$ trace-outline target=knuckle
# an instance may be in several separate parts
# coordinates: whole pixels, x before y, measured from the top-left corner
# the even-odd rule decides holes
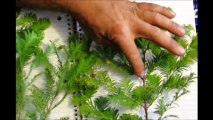
[[[155,21],[155,22],[159,20],[160,16],[160,14],[156,12],[153,12],[153,21]]]
[[[161,30],[159,29],[160,28],[154,27],[152,31],[154,32],[150,33],[150,37],[153,39],[155,39],[160,36]]]
[[[176,28],[177,26],[178,25],[174,22],[172,21],[171,20],[170,25],[171,30],[172,28]]]
[[[170,20],[166,19],[163,21],[166,28],[171,29],[175,27],[174,24],[174,22]]]
[[[126,39],[128,39],[131,32],[129,30],[127,26],[119,24],[115,25],[111,28],[112,41],[116,43],[119,42],[121,42],[121,40]]]

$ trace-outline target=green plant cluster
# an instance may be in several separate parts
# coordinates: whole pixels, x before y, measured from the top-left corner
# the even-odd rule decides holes
[[[175,115],[165,115],[165,112],[174,107],[176,101],[183,95],[189,92],[187,87],[193,80],[196,76],[193,72],[188,75],[183,75],[183,72],[189,68],[197,58],[197,36],[189,34],[194,28],[190,25],[184,25],[186,32],[186,37],[181,37],[173,36],[174,39],[186,49],[185,55],[181,57],[176,56],[161,48],[148,40],[142,39],[136,39],[137,48],[142,50],[142,58],[145,64],[147,73],[142,85],[137,85],[132,82],[129,76],[134,74],[133,73],[127,60],[122,53],[114,49],[99,45],[96,45],[92,51],[90,49],[92,41],[87,37],[85,35],[81,41],[77,35],[73,35],[69,37],[67,45],[58,45],[52,41],[44,50],[40,47],[44,34],[44,30],[50,26],[50,21],[46,18],[37,18],[35,14],[31,13],[21,16],[19,12],[16,13],[16,116],[17,120],[30,119],[34,120],[38,119],[45,120],[49,118],[51,111],[60,105],[66,97],[71,97],[71,102],[74,106],[79,108],[79,112],[81,119],[114,120],[137,120],[148,119],[148,109],[156,100],[157,102],[155,114],[158,114],[160,120],[166,119],[172,117],[178,117]],[[125,75],[125,79],[118,82],[109,77],[108,71],[100,70],[101,66],[105,65],[109,66],[112,69],[120,72]],[[126,113],[121,114],[116,106],[111,106],[114,104],[131,109],[135,109],[141,107],[145,113],[145,117]],[[35,81],[39,79],[41,75],[46,76],[42,79],[45,81],[45,87],[36,86]],[[100,88],[103,88],[108,93],[107,96],[101,96],[95,97],[95,95]],[[42,70],[32,78],[29,77],[33,69],[37,68],[42,66]],[[57,60],[57,65],[51,63],[50,58],[48,58],[54,54]],[[35,110],[27,110],[27,103],[32,103]],[[164,95],[172,91],[176,91],[171,95],[172,99],[169,99]],[[28,65],[30,65],[30,70],[26,72],[23,68]],[[148,53],[151,54],[151,58],[149,59],[144,56]],[[70,117],[62,117],[61,120],[68,120]],[[62,98],[56,99],[62,94]],[[190,38],[191,42],[185,39]],[[30,94],[26,93],[30,90]]]

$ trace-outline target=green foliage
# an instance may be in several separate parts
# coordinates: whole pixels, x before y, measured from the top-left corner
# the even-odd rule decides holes
[[[17,55],[18,55],[16,59],[17,59],[17,64],[18,66],[16,67],[22,69],[27,61],[29,60],[32,55],[38,47],[40,42],[41,42],[42,37],[40,36],[34,31],[33,30],[29,31],[27,30],[28,31],[24,31],[18,32],[16,34],[16,51]]]
[[[166,82],[163,83],[163,87],[166,89],[176,89],[177,88],[178,89],[180,87],[185,87],[187,83],[186,78],[179,74],[175,74],[173,75],[172,75],[168,78]]]
[[[190,47],[186,50],[186,54],[182,57],[180,59],[177,63],[177,64],[176,68],[179,73],[180,70],[180,72],[187,69],[190,65],[194,63],[195,60],[196,62],[197,58],[197,40],[198,40],[196,36],[194,36],[192,37],[192,41],[189,46]]]
[[[16,18],[16,26],[23,25],[27,25],[25,24],[31,23],[37,20],[36,14],[32,13],[28,13],[23,16],[18,18]],[[18,11],[17,14],[18,15],[21,13]],[[17,15],[17,17],[18,17],[18,16]]]
[[[191,36],[192,26],[190,25],[184,25],[185,30],[189,33],[185,35],[187,36],[185,37],[189,37],[193,40],[192,41],[191,43],[187,41],[184,37],[179,37],[175,36],[174,39],[181,45],[185,48],[186,48],[186,52],[184,56],[180,57],[177,57],[165,50],[161,50],[160,47],[155,44],[151,42],[149,42],[149,45],[147,49],[149,49],[149,51],[151,51],[153,57],[152,60],[148,61],[145,61],[145,64],[147,67],[148,72],[146,73],[150,73],[155,70],[160,69],[165,75],[169,75],[172,71],[179,72],[181,72],[187,69],[190,65],[196,61],[197,57],[197,36]]]
[[[147,75],[147,86],[141,86],[133,87],[135,86],[130,80],[126,79],[125,79],[120,82],[114,84],[114,91],[111,91],[109,97],[110,101],[126,107],[133,109],[141,105],[146,99],[149,104],[150,104],[154,102],[154,100],[156,100],[159,94],[159,90],[160,84],[161,79],[162,79],[160,75],[156,74],[152,74],[154,75]]]
[[[40,34],[44,34],[41,32],[50,26],[50,20],[46,18],[37,18],[36,14],[32,13],[27,13],[23,16],[16,17],[16,26],[20,27],[22,28],[18,29],[18,31],[27,30],[33,30]]]
[[[175,115],[164,115],[165,112],[172,108],[174,108],[175,101],[177,101],[180,97],[189,92],[187,89],[187,87],[192,81],[193,83],[194,75],[196,74],[192,73],[187,76],[183,76],[180,74],[173,74],[165,81],[160,85],[161,90],[159,90],[159,93],[168,92],[171,90],[178,90],[172,95],[173,94],[169,95],[174,97],[173,98],[172,100],[167,100],[163,97],[161,97],[158,101],[158,102],[155,113],[159,114],[159,119],[161,120],[166,119],[172,117],[179,117]]]
[[[36,120],[36,113],[35,112],[27,111],[26,113],[26,117],[27,117],[31,120]]]
[[[146,76],[147,82],[147,86],[154,88],[156,88],[157,89],[160,85],[160,81],[161,83],[162,77],[158,74],[147,74]]]
[[[165,112],[174,107],[171,107],[171,102],[170,104],[163,98],[165,97],[163,97],[159,99],[157,105],[155,113],[159,114],[159,118],[157,119],[162,120],[173,117],[174,118],[178,118],[178,116],[174,115],[167,115],[163,116]]]
[[[46,109],[48,105],[48,102],[50,98],[50,94],[48,92],[44,91],[43,90],[38,88],[39,87],[34,86],[32,89],[32,96],[33,100],[32,101],[37,111],[40,115],[40,119],[44,120],[45,119],[47,118],[48,112]]]
[[[144,50],[146,49],[146,47],[151,43],[145,39],[141,38],[139,38],[135,40],[137,41],[135,42],[137,46],[138,47]]]
[[[134,84],[132,83],[131,82],[129,79],[125,79],[115,85],[116,87],[115,86],[114,91],[110,92],[109,97],[109,99],[110,101],[126,107],[133,109],[140,105],[140,101],[135,100],[135,99],[132,92],[134,92],[133,90]]]
[[[58,47],[52,42],[50,46],[49,47],[48,46],[46,51],[38,50],[36,53],[36,58],[34,62],[32,63],[36,64],[39,63],[44,67],[46,67],[45,72],[46,78],[46,89],[43,89],[43,91],[47,90],[45,91],[51,96],[48,101],[49,106],[41,109],[47,109],[47,115],[65,99],[68,94],[72,94],[73,95],[72,102],[74,104],[82,104],[86,102],[96,91],[98,87],[99,81],[91,74],[94,74],[93,67],[96,63],[97,60],[94,59],[95,55],[96,54],[91,53],[87,53],[83,50],[81,49],[84,49],[84,45],[80,42],[74,40],[70,42],[70,49],[68,49],[62,46],[58,46]],[[58,67],[53,66],[50,62],[49,63],[48,57],[52,50],[53,50],[53,52],[57,57],[59,65]],[[64,95],[58,103],[53,104],[53,102],[58,95],[63,92],[64,91],[65,91]],[[66,56],[65,60],[63,62],[61,57],[59,56],[58,52],[65,54]]]
[[[99,97],[94,100],[94,103],[91,102],[93,101],[88,101],[87,104],[82,105],[80,108],[80,110],[83,115],[83,116],[87,116],[92,119],[97,118],[95,119],[106,120],[117,120],[119,115],[118,113],[118,109],[110,107],[109,104],[110,104],[108,98],[106,97]]]
[[[98,85],[102,82],[93,74],[97,73],[94,66],[96,64],[98,64],[99,59],[95,53],[88,51],[89,47],[88,46],[89,40],[85,42],[79,40],[75,35],[69,38],[70,41],[68,49],[63,45],[57,46],[53,41],[45,50],[39,49],[39,44],[43,38],[43,34],[44,33],[40,32],[49,26],[49,20],[41,18],[37,19],[35,15],[31,13],[22,18],[18,18],[18,25],[24,26],[16,32],[17,36],[17,69],[22,70],[26,62],[28,62],[31,57],[34,56],[33,60],[30,61],[31,67],[30,71],[36,67],[42,66],[44,69],[41,73],[37,74],[31,81],[30,85],[35,87],[31,88],[32,94],[31,96],[33,105],[35,106],[36,110],[39,114],[40,119],[47,119],[51,111],[56,107],[65,99],[68,94],[72,94],[74,93],[72,101],[74,104],[78,104],[85,103],[97,91]],[[26,89],[24,80],[20,81],[20,75],[22,74],[17,74],[17,97],[18,99],[17,104],[22,104],[23,102]],[[45,88],[41,88],[34,85],[33,81],[38,78],[37,76],[41,75],[42,72],[44,73],[45,79]],[[55,54],[57,58],[58,62],[58,66],[53,65],[48,58],[51,54]],[[57,102],[54,101],[58,96],[64,92],[64,96]],[[64,54],[66,59],[61,58],[60,54]],[[22,107],[23,109],[24,105],[23,104]]]
[[[150,42],[149,43],[149,50],[151,50],[151,51],[154,56],[155,57],[162,56],[160,54],[164,53],[163,52],[161,48],[161,46],[160,48],[157,44]]]
[[[97,64],[99,59],[98,59],[96,54],[95,53],[89,52],[85,49],[86,44],[83,42],[74,37],[70,38],[70,43],[69,50],[65,49],[63,50],[67,52],[67,58],[62,67],[60,73],[63,80],[66,80],[64,86],[66,87],[63,87],[69,91],[69,93],[74,94],[73,97],[72,101],[74,104],[78,104],[83,103],[91,97],[96,91],[100,82],[95,76],[94,74],[95,72],[96,74],[94,65]]]
[[[120,116],[120,120],[142,120],[142,118],[140,118],[136,115],[126,114],[122,114],[124,115]]]
[[[38,20],[34,22],[31,26],[31,30],[32,29],[36,31],[40,31],[44,30],[49,27],[50,23],[49,19],[43,18],[39,18]]]
[[[110,66],[111,69],[118,71],[124,74],[125,75],[132,75],[133,73],[132,69],[130,69],[130,65],[126,57],[118,50],[105,46],[104,46],[98,45],[100,46],[95,46],[95,51],[99,56],[102,60],[103,59],[102,65],[106,65]],[[115,59],[116,58],[118,59]]]
[[[106,90],[110,92],[113,92],[117,89],[115,88],[116,82],[112,80],[109,76],[107,71],[99,71],[96,75],[96,76],[99,80],[100,82],[100,86],[104,88]]]
[[[133,92],[134,99],[138,101],[139,101],[139,103],[145,102],[144,101],[148,96],[147,92],[145,87],[141,86],[139,86],[135,88]]]
[[[165,100],[162,96],[162,98],[158,100],[157,107],[156,109],[158,110],[154,112],[157,113],[161,116],[167,111],[167,105]]]
[[[182,76],[182,68],[185,67],[184,71],[185,70],[196,60],[197,56],[197,36],[189,36],[192,40],[191,44],[183,38],[174,36],[175,40],[179,43],[186,48],[186,53],[184,56],[180,57],[175,56],[155,44],[144,39],[137,39],[136,43],[139,48],[145,52],[150,51],[153,57],[150,61],[145,61],[145,65],[147,66],[148,70],[146,77],[146,85],[142,86],[134,87],[130,80],[126,79],[120,81],[122,82],[113,82],[110,78],[106,77],[106,73],[102,73],[101,77],[105,84],[101,84],[109,91],[109,96],[107,96],[110,102],[133,109],[139,106],[144,106],[143,102],[147,102],[147,109],[152,105],[155,100],[158,100],[157,111],[158,112],[154,112],[159,115],[159,119],[165,119],[173,117],[178,117],[174,115],[164,115],[165,112],[172,108],[176,101],[183,95],[189,92],[186,87],[193,81],[194,75],[193,73],[187,76]],[[107,58],[113,61],[115,56],[117,53],[109,48],[99,47],[97,51],[103,51],[103,54],[107,55],[101,55]],[[168,92],[173,89],[177,90],[174,95],[172,100],[166,102],[163,98],[157,99],[161,96],[163,92]],[[154,70],[158,70],[162,73],[158,74],[153,74]],[[84,108],[85,111],[92,108],[86,106],[89,108]],[[91,114],[95,116],[95,110]],[[128,119],[129,115],[125,115]],[[129,119],[134,119],[133,117]],[[141,56],[144,57],[144,54]]]
[[[146,75],[146,85],[133,88],[129,83],[123,85],[124,82],[117,83],[113,86],[116,86],[115,89],[109,97],[111,101],[123,106],[131,108],[134,108],[141,105],[141,106],[145,107],[143,103],[147,102],[147,110],[151,104],[161,96],[163,92],[168,92],[171,90],[178,90],[174,94],[172,100],[165,104],[163,99],[158,99],[158,107],[159,111],[155,112],[161,117],[158,119],[166,119],[172,117],[178,117],[174,115],[165,115],[163,118],[164,113],[170,109],[173,108],[173,104],[183,95],[189,92],[186,87],[193,81],[194,75],[193,73],[187,76],[183,76],[182,72],[188,68],[197,58],[197,36],[189,36],[192,35],[188,33],[187,36],[191,38],[193,42],[189,42],[184,38],[175,36],[174,39],[184,47],[186,48],[186,52],[184,56],[180,57],[175,56],[167,51],[161,48],[155,44],[144,39],[137,39],[136,42],[137,46],[141,49],[143,53],[142,58],[144,59],[145,52],[150,51],[152,55],[152,59],[148,61],[144,61],[148,71]],[[192,32],[190,25],[188,26],[184,26],[187,32]],[[156,70],[160,71],[160,74],[152,74]],[[122,102],[127,100],[129,104]],[[133,102],[138,104],[132,104]],[[131,88],[131,90],[128,89]]]
[[[52,109],[53,109],[60,104],[60,102],[53,104],[53,103],[55,99],[59,94],[61,92],[58,86],[59,86],[60,82],[56,82],[57,77],[56,75],[58,74],[54,74],[57,70],[50,62],[48,58],[49,54],[52,53],[50,49],[52,49],[53,45],[51,46],[52,45],[48,46],[46,50],[44,51],[40,49],[37,49],[36,53],[35,51],[35,58],[33,62],[32,61],[32,65],[37,66],[42,66],[44,67],[44,71],[43,72],[45,76],[45,82],[44,87],[46,88],[40,88],[36,86],[35,86],[31,89],[32,93],[32,102],[35,107],[37,112],[39,113],[40,119],[44,119],[43,120],[47,119]],[[61,98],[64,99],[65,97]],[[65,94],[64,96],[66,96]]]
[[[16,17],[16,26],[21,26],[22,28],[17,30],[16,33],[16,99],[16,116],[18,120],[20,120],[24,118],[25,116],[25,112],[23,111],[27,102],[28,102],[28,96],[26,96],[26,91],[28,88],[26,81],[27,78],[31,71],[30,69],[30,72],[26,74],[26,73],[23,69],[28,63],[29,65],[30,60],[34,54],[39,48],[39,46],[43,37],[42,34],[43,31],[42,30],[46,29],[49,25],[50,24],[49,21],[45,27],[42,27],[43,29],[39,31],[38,31],[30,26],[32,25],[35,27],[39,27],[47,21],[41,21],[37,24],[33,24],[35,22],[37,22],[37,16],[36,18],[35,14],[29,13],[22,17],[19,16],[20,12],[17,12]],[[28,26],[29,27],[25,27],[23,26],[27,26],[27,24],[32,24]]]
[[[23,111],[22,110],[24,109],[26,102],[26,95],[25,97],[26,89],[27,87],[25,82],[23,81],[23,77],[21,73],[16,73],[16,117],[18,118],[22,118]]]

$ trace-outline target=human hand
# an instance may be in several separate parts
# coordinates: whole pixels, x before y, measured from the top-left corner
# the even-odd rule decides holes
[[[118,46],[125,55],[130,63],[136,75],[143,78],[144,74],[144,66],[139,52],[133,39],[140,37],[148,39],[158,44],[171,52],[176,55],[183,55],[185,51],[180,45],[162,31],[161,28],[169,31],[174,34],[179,36],[183,36],[185,32],[183,28],[179,25],[171,20],[175,15],[175,13],[166,8],[159,5],[154,4],[150,3],[140,3],[130,2],[127,0],[38,0],[34,1],[22,0],[18,0],[17,3],[18,6],[28,6],[46,9],[59,10],[64,10],[69,12],[77,19],[81,26],[88,35],[94,40],[98,43],[109,45]]]
[[[165,48],[171,52],[176,55],[183,55],[185,51],[182,47],[177,44],[174,40],[163,32],[160,28],[166,29],[175,34],[179,36],[183,36],[185,32],[183,28],[179,25],[171,20],[175,15],[175,13],[168,9],[159,5],[148,3],[135,3],[127,1],[117,1],[113,0],[103,1],[91,0],[89,1],[78,1],[67,4],[67,8],[70,8],[70,10],[74,15],[79,22],[81,26],[85,31],[87,33],[98,43],[109,45],[114,45],[118,46],[125,55],[133,68],[134,72],[137,76],[143,77],[144,73],[144,65],[141,59],[141,57],[134,41],[134,39],[140,37],[148,39],[156,43]],[[71,7],[68,6],[71,5]]]

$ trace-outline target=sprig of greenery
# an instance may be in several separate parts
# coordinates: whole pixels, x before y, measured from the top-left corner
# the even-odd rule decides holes
[[[141,118],[136,115],[126,114],[122,114],[124,115],[120,116],[120,120],[142,120],[142,118]]]
[[[39,46],[43,37],[42,34],[43,30],[47,28],[50,24],[51,23],[47,22],[45,27],[43,27],[43,29],[39,31],[35,29],[30,26],[27,27],[29,28],[22,27],[22,29],[18,29],[16,32],[16,99],[16,116],[18,120],[20,120],[24,118],[25,114],[24,109],[28,99],[28,96],[26,96],[27,87],[26,79],[30,76],[27,76],[31,73],[26,74],[24,70],[23,71],[24,66],[26,66],[34,54],[37,49],[39,49]],[[39,22],[39,23],[34,25],[33,22],[37,22],[37,16],[36,18],[35,14],[29,13],[22,17],[19,17],[20,12],[19,11],[16,18],[16,22],[18,26],[21,25],[31,24],[35,26],[33,27],[39,27],[44,21]]]
[[[139,106],[140,105],[140,101],[135,100],[134,94],[132,94],[136,91],[133,91],[134,84],[128,79],[125,79],[120,82],[116,84],[115,91],[109,93],[109,99],[110,101],[126,107],[133,109]]]
[[[108,98],[106,97],[99,97],[94,100],[94,103],[90,100],[85,104],[80,107],[81,112],[83,115],[84,116],[88,116],[89,118],[93,118],[105,120],[111,119],[109,120],[117,120],[119,115],[118,113],[118,109],[110,107],[109,104],[110,104]]]

